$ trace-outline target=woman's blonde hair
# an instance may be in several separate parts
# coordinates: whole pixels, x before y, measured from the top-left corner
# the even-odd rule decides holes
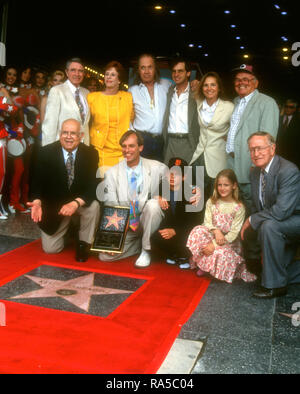
[[[219,193],[218,192],[217,187],[219,180],[220,177],[224,177],[228,179],[232,184],[236,183],[237,187],[234,189],[233,194],[233,199],[238,203],[242,203],[239,196],[239,190],[238,183],[236,175],[234,171],[230,169],[224,169],[217,174],[214,184],[214,190],[211,199],[211,201],[214,205],[220,197]]]

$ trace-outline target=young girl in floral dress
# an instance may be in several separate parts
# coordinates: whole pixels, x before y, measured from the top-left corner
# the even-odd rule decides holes
[[[195,227],[190,234],[187,242],[187,246],[192,253],[191,264],[192,269],[198,267],[197,275],[202,276],[205,272],[220,280],[230,283],[236,278],[242,279],[246,282],[250,282],[256,280],[256,276],[247,271],[244,259],[241,254],[241,244],[239,238],[239,234],[245,218],[245,209],[239,198],[238,185],[235,173],[229,168],[218,173],[215,182],[213,196],[207,201],[204,221],[203,225]]]

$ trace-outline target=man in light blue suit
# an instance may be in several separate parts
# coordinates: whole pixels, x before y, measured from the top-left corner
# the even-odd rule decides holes
[[[234,99],[235,107],[231,119],[231,123],[228,135],[226,147],[226,151],[228,155],[228,167],[235,171],[247,210],[250,211],[251,203],[250,170],[252,165],[247,142],[250,135],[258,131],[264,131],[270,133],[276,140],[279,122],[279,109],[274,99],[266,95],[259,92],[257,88],[259,83],[257,78],[253,71],[252,66],[244,64],[235,70],[234,88],[239,97]]]

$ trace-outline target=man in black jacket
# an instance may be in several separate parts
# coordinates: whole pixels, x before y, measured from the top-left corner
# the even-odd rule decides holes
[[[169,179],[160,183],[157,197],[160,205],[164,213],[164,217],[158,229],[151,237],[151,244],[162,253],[166,255],[166,262],[170,264],[178,264],[180,268],[190,268],[189,259],[191,254],[186,246],[187,240],[190,233],[193,228],[200,223],[199,213],[197,209],[188,209],[192,204],[196,207],[200,200],[195,199],[195,192],[190,185],[184,186],[187,174],[185,169],[188,169],[188,163],[180,158],[176,157],[170,159],[168,165],[170,170]],[[198,193],[200,199],[200,191]]]
[[[98,166],[98,154],[96,150],[81,143],[83,136],[80,123],[74,119],[69,119],[63,122],[59,140],[42,148],[36,165],[31,192],[32,202],[27,204],[32,208],[31,215],[33,221],[39,224],[41,230],[42,248],[47,253],[58,253],[65,247],[63,238],[67,231],[73,215],[80,215],[79,240],[76,251],[76,260],[82,262],[87,260],[89,247],[93,239],[100,212],[99,204],[96,200],[96,173]]]

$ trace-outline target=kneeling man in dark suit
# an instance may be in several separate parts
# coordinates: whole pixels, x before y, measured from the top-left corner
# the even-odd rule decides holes
[[[252,214],[245,222],[241,232],[242,239],[245,240],[244,249],[246,261],[260,261],[262,256],[262,289],[253,294],[255,297],[264,299],[286,295],[288,283],[300,283],[300,262],[294,260],[300,238],[300,173],[296,165],[275,154],[276,145],[273,137],[265,132],[258,132],[251,135],[248,140],[249,149],[252,161],[255,166],[251,171],[250,177],[253,205]],[[253,235],[257,235],[260,250],[254,247],[254,239]]]
[[[47,253],[59,253],[64,247],[64,238],[73,215],[80,215],[79,239],[76,250],[76,260],[82,262],[87,261],[89,248],[94,236],[96,226],[99,220],[100,209],[99,204],[96,200],[96,173],[98,166],[98,154],[96,150],[81,143],[83,136],[80,122],[74,119],[67,119],[62,125],[59,141],[49,144],[41,149],[34,173],[31,194],[32,202],[28,203],[31,208],[31,216],[34,222],[38,223],[41,230],[42,248]]]

